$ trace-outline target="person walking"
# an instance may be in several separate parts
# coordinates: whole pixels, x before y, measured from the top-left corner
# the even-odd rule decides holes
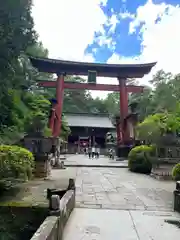
[[[92,150],[92,158],[96,157],[95,156],[95,147],[93,145]]]
[[[88,148],[88,154],[90,160],[92,153],[92,151],[90,145]]]
[[[100,152],[100,148],[98,146],[96,149],[96,158],[99,158]]]
[[[112,148],[112,157],[111,157],[114,161],[115,155],[115,150],[116,149]]]
[[[110,148],[109,151],[109,158],[112,159],[112,148]]]
[[[84,147],[84,155],[86,155],[86,147]]]

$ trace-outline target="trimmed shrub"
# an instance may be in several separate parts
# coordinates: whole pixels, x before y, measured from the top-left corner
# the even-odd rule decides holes
[[[4,145],[0,145],[0,180],[6,178],[18,178],[27,179],[31,178],[32,173],[34,166],[34,158],[32,153],[26,149],[18,146]]]
[[[175,165],[172,170],[172,177],[175,181],[179,181],[180,179],[180,163],[179,163]]]
[[[128,156],[128,166],[130,171],[135,172],[147,174],[150,174],[152,169],[152,158],[154,150],[155,149],[151,146],[143,145],[135,147],[130,151],[130,152]]]

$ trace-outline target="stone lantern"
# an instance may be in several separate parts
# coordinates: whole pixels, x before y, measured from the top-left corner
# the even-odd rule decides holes
[[[24,145],[28,150],[32,152],[35,158],[35,177],[43,178],[47,178],[50,175],[51,171],[51,166],[50,162],[49,155],[53,151],[53,147],[57,145],[58,143],[58,138],[50,137],[45,137],[43,131],[45,124],[39,115],[34,120],[27,135],[24,138]]]

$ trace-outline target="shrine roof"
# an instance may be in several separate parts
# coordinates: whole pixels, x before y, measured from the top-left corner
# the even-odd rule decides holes
[[[81,113],[79,114],[75,114],[65,113],[65,116],[67,120],[69,127],[85,127],[100,128],[104,128],[113,129],[115,128],[112,123],[111,120],[107,114],[85,114]]]
[[[109,77],[130,78],[140,78],[149,73],[156,63],[155,62],[151,63],[139,64],[112,64],[98,63],[78,62],[72,61],[58,60],[46,58],[42,58],[30,57],[30,60],[33,66],[39,70],[40,72],[55,73],[59,74],[61,73],[69,75],[84,75],[84,76],[88,75],[88,71],[95,71],[97,72],[97,76]]]

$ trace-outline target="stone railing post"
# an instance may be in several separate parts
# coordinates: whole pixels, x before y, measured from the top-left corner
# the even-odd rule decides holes
[[[60,197],[57,195],[52,195],[49,200],[49,210],[55,212],[59,212],[60,208]]]

